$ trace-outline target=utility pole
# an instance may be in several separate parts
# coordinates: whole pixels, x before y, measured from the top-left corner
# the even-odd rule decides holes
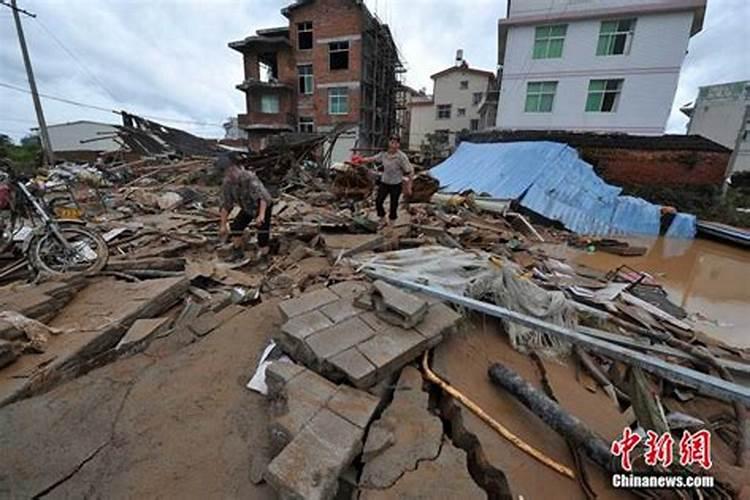
[[[42,148],[45,156],[46,163],[51,167],[55,164],[54,154],[52,149],[44,116],[34,77],[30,59],[24,35],[19,12],[23,11],[22,10],[17,7],[16,0],[11,0],[10,8],[13,12],[16,27],[23,58],[31,92],[39,126],[40,136]],[[25,15],[31,15],[24,10]]]
[[[740,128],[737,135],[735,146],[728,163],[724,178],[722,188],[721,199],[723,202],[726,198],[729,186],[728,182],[733,172],[734,172],[735,164],[740,153],[740,150],[745,139],[745,135],[750,129],[750,105],[746,104],[743,117]]]

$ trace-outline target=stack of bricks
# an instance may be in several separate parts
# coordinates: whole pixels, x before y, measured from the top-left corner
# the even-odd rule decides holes
[[[335,496],[340,475],[361,452],[365,430],[381,401],[376,397],[345,385],[338,386],[302,366],[287,362],[274,362],[266,369],[266,380],[271,401],[271,453],[273,457],[264,475],[265,480],[279,493],[281,498],[327,499]]]
[[[371,288],[367,282],[343,282],[326,289],[319,289],[284,302],[279,305],[285,322],[275,340],[290,355],[310,368],[335,380],[347,380],[357,388],[366,388],[387,377],[418,357],[423,352],[435,346],[442,341],[444,335],[453,330],[460,316],[449,307],[435,300],[414,294],[409,294],[425,301],[427,309],[423,319],[412,328],[405,328],[383,321],[376,312],[358,307],[354,302],[361,303],[361,296]]]

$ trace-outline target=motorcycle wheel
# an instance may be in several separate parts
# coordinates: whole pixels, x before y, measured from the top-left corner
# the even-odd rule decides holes
[[[40,272],[50,274],[63,274],[73,272],[86,272],[91,273],[100,271],[106,266],[109,256],[108,244],[99,234],[81,226],[60,224],[59,228],[64,237],[73,248],[73,251],[66,251],[62,244],[53,233],[48,232],[35,238],[30,244],[28,257],[32,265]]]

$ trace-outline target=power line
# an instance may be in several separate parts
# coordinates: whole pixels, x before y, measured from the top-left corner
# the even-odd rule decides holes
[[[38,95],[43,98],[60,102],[84,108],[121,115],[124,112],[84,103],[64,98],[63,98],[40,93]],[[224,127],[221,124],[183,120],[147,115],[137,115],[145,118],[167,122],[201,126]],[[27,93],[31,91],[17,86],[2,82],[0,82],[0,87],[6,88],[20,92]]]
[[[35,124],[38,123],[34,120],[23,119],[4,117],[0,117],[0,121],[5,121],[23,123],[28,123]]]
[[[41,20],[37,18],[36,21],[41,28],[82,68],[95,83],[111,97],[114,102],[121,103],[106,86],[102,83],[74,53],[48,28],[46,26]]]

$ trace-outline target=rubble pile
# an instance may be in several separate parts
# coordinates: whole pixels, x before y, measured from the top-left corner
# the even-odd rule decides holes
[[[725,498],[742,494],[747,471],[749,390],[737,381],[750,373],[749,352],[705,336],[686,310],[672,302],[656,278],[625,266],[604,273],[565,260],[567,245],[629,257],[642,251],[617,240],[590,239],[537,220],[516,206],[470,194],[434,196],[438,182],[423,173],[394,223],[380,231],[370,195],[375,183],[365,167],[319,168],[321,138],[274,146],[247,159],[274,196],[271,257],[266,261],[225,262],[226,244],[219,239],[218,183],[207,157],[142,160],[113,167],[113,171],[69,168],[54,175],[69,180],[102,172],[101,180],[72,191],[82,219],[107,240],[111,257],[105,269],[94,275],[36,276],[19,264],[20,254],[3,255],[14,271],[0,275],[0,427],[15,431],[0,438],[0,447],[13,451],[0,458],[0,489],[18,497],[46,494],[117,496],[124,484],[135,484],[128,494],[152,496],[159,485],[174,494],[296,498],[423,498],[429,490],[445,498],[537,498],[554,488],[560,495],[619,498],[636,491],[612,489],[609,476],[623,472],[614,458],[603,464],[597,446],[620,439],[625,427],[644,437],[649,429],[676,436],[706,428],[713,433],[713,488],[683,490],[687,496]],[[65,445],[48,447],[56,468],[32,467],[35,447],[16,446],[25,439],[47,443],[74,440],[88,447],[68,454]],[[234,483],[202,485],[190,457],[194,454],[209,463],[226,459],[216,477],[231,473]],[[53,426],[21,425],[29,413],[85,404],[97,410],[56,412]],[[138,448],[141,433],[166,444],[156,468],[152,451]],[[697,465],[654,468],[654,473],[706,475]],[[115,409],[101,403],[103,391],[116,395]],[[633,452],[636,470],[646,470],[645,455]],[[122,474],[132,466],[140,479],[130,483]],[[666,490],[648,489],[650,498],[667,498]],[[82,421],[98,430],[85,438]],[[557,424],[575,420],[579,428]],[[129,451],[114,457],[120,445]]]

